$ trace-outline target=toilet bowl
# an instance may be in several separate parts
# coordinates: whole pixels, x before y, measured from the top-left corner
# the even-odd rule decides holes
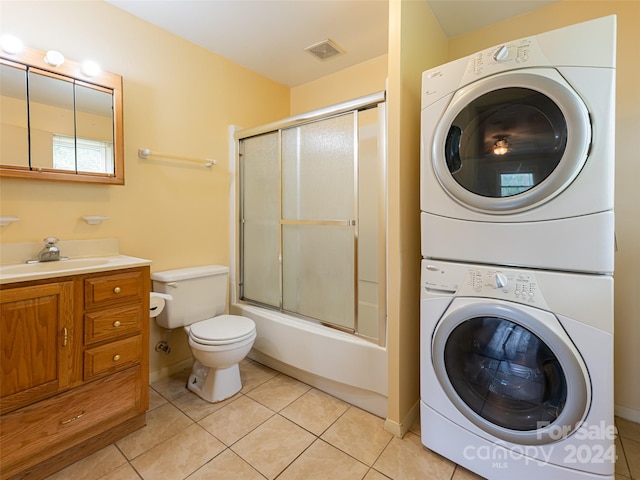
[[[213,265],[192,267],[153,273],[151,277],[154,291],[168,295],[164,309],[156,318],[158,325],[170,329],[184,327],[195,361],[186,387],[208,402],[219,402],[232,396],[241,390],[242,386],[239,368],[239,363],[250,352],[256,337],[256,326],[252,319],[241,316],[224,314],[227,299],[228,267]]]
[[[195,360],[194,365],[187,384],[187,388],[209,402],[217,402],[227,399],[239,392],[242,387],[239,367],[239,363],[250,352],[256,337],[256,331],[254,322],[246,317],[231,315],[223,315],[199,322],[185,328],[188,334],[189,342]]]

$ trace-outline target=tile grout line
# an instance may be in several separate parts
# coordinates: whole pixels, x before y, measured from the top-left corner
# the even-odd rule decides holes
[[[635,480],[632,473],[628,458],[627,457],[622,438],[626,438],[621,435],[619,431],[616,426],[617,432],[617,434],[622,452],[622,457],[625,463],[626,467],[626,469],[629,473],[629,477],[631,480]],[[619,458],[619,456],[616,452],[616,460],[615,458],[616,464]],[[621,475],[622,477],[626,477],[624,475],[618,474],[616,475]],[[614,470],[614,475],[615,473],[615,468]]]
[[[182,429],[179,429],[179,433],[195,424],[204,430],[216,440],[222,443],[225,448],[194,471],[190,473],[183,480],[187,479],[218,457],[228,451],[237,456],[243,463],[247,465],[262,478],[269,479],[253,465],[233,450],[232,447],[277,415],[282,419],[292,423],[292,424],[313,436],[313,440],[285,466],[277,474],[272,480],[275,480],[283,476],[283,474],[319,440],[325,444],[334,448],[355,461],[366,467],[366,471],[364,475],[363,479],[367,477],[373,470],[385,478],[391,478],[374,468],[375,463],[380,459],[395,437],[391,436],[373,460],[370,465],[362,461],[330,442],[321,437],[330,429],[353,408],[359,409],[360,408],[345,402],[347,408],[334,419],[318,434],[315,433],[296,421],[285,416],[282,412],[290,406],[299,400],[311,391],[315,390],[322,392],[320,389],[299,380],[297,381],[309,387],[307,390],[289,402],[277,411],[271,407],[254,398],[248,394],[263,386],[270,381],[278,377],[290,377],[280,371],[277,374],[257,384],[251,386],[251,388],[245,392],[241,390],[233,401],[205,415],[197,421],[187,413],[190,405],[184,404],[185,411],[176,403],[178,398],[182,398],[185,395],[194,394],[185,386],[186,391],[171,399],[150,385],[150,388],[174,408],[189,419],[191,423]],[[199,423],[215,413],[223,410],[243,397],[256,403],[269,410],[272,414],[258,425],[254,426],[240,437],[228,445]],[[631,470],[630,466],[623,443],[623,438],[633,441],[638,441],[633,438],[621,435],[617,432],[619,437],[621,449],[625,464],[629,476],[618,474],[622,478],[629,480],[640,480]],[[114,445],[138,477],[142,479],[144,478],[135,468],[132,463],[137,458],[146,452],[144,452],[129,460],[122,450],[114,443]],[[463,468],[454,462],[454,468],[449,480],[453,480],[456,476],[456,472],[463,472]],[[174,384],[173,391],[169,388],[166,389],[168,395],[173,397],[176,391]],[[409,432],[419,437],[420,433],[415,432],[410,429]],[[163,403],[148,411],[153,411],[166,403]],[[110,474],[105,474],[100,478],[104,478]],[[148,451],[156,446],[152,446]]]
[[[214,438],[224,444],[226,448],[196,470],[189,475],[191,475],[225,451],[229,450],[238,456],[254,470],[264,477],[264,475],[242,457],[237,454],[231,447],[236,444],[276,415],[283,419],[292,423],[315,437],[314,441],[301,452],[274,477],[274,480],[280,476],[301,456],[314,444],[319,440],[336,449],[367,468],[366,476],[372,469],[379,473],[373,466],[394,438],[390,438],[370,465],[365,463],[339,447],[321,438],[322,435],[327,431],[354,406],[347,403],[348,407],[337,417],[318,435],[281,414],[283,410],[298,400],[307,393],[316,388],[301,381],[310,388],[277,411],[248,395],[247,394],[255,390],[269,381],[280,376],[287,376],[280,372],[276,375],[255,386],[246,392],[238,392],[238,396],[230,405],[243,396],[250,400],[255,402],[274,413],[270,417],[254,427],[248,432],[236,440],[230,445],[226,444],[215,435],[199,424],[206,416],[196,421],[178,406],[173,402],[177,399],[169,399],[160,392],[156,390],[156,392],[175,408],[210,434]],[[227,407],[227,404],[219,410],[214,411],[210,415]],[[185,394],[189,394],[188,387],[184,387],[188,390]]]

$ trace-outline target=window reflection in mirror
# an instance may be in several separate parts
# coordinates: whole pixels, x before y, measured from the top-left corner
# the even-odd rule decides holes
[[[22,67],[0,64],[0,164],[10,164],[26,170],[29,166],[28,121],[26,68]]]
[[[113,105],[111,92],[76,84],[75,89],[76,123],[76,158],[78,171],[98,173],[106,173],[113,174],[114,170],[113,145]]]
[[[13,56],[0,51],[0,119],[1,125],[0,176],[124,185],[124,164],[122,112],[122,77],[105,71],[91,78],[83,74],[79,63],[68,60],[58,67],[45,64],[43,51],[26,48],[21,52]]]

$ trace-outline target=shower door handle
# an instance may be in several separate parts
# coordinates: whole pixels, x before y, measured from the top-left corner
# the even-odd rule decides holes
[[[281,219],[280,222],[281,225],[313,225],[336,226],[356,226],[357,220],[353,219],[343,220],[308,220],[286,219]]]

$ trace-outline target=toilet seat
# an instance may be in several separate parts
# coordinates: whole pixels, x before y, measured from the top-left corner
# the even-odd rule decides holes
[[[250,319],[246,317],[235,315],[222,315],[197,322],[191,325],[189,329],[189,336],[193,342],[204,345],[226,345],[241,342],[255,335],[255,323]]]

